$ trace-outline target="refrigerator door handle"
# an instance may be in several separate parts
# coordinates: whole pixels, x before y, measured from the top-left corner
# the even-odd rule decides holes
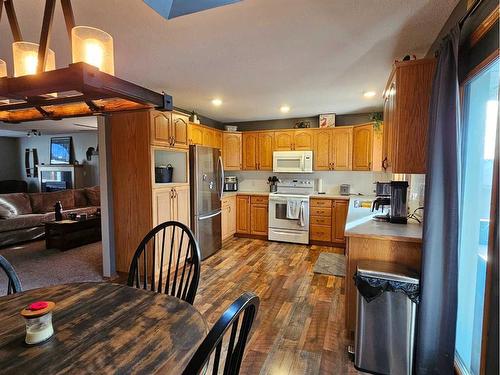
[[[198,220],[203,220],[211,218],[216,216],[220,214],[221,214],[221,210],[219,210],[216,212],[208,215],[200,216],[199,215]]]
[[[219,156],[218,162],[220,170],[220,183],[219,198],[222,199],[223,193],[223,188],[225,176],[224,178],[224,171],[222,158],[223,157]]]

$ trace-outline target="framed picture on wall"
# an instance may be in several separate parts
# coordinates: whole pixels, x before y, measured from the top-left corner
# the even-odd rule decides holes
[[[323,114],[319,115],[319,127],[322,128],[335,127],[335,113],[330,113],[332,114]]]
[[[72,160],[72,152],[73,154],[72,145],[72,137],[51,137],[50,152],[50,165],[67,165],[71,164]]]

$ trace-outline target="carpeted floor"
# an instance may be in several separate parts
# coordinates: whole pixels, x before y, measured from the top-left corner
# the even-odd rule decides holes
[[[103,280],[102,273],[102,250],[101,241],[91,244],[68,250],[63,252],[55,249],[45,249],[45,241],[35,241],[1,249],[0,250],[0,255],[4,256],[13,266],[20,278],[23,290],[38,288],[65,283],[89,281],[99,281]],[[5,274],[0,271],[0,296],[5,295],[7,286]]]
[[[331,275],[336,276],[340,276],[345,277],[346,273],[346,260],[345,256],[341,254],[328,253],[322,252],[319,256],[314,266],[313,271],[315,273]]]

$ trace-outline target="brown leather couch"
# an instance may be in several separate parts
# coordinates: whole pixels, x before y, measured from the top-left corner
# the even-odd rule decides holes
[[[99,186],[94,187],[43,193],[22,193],[0,194],[0,247],[35,239],[42,239],[44,236],[44,223],[55,219],[54,207],[57,201],[61,201],[63,209],[63,218],[67,218],[69,213],[75,213],[80,214],[84,213],[89,214],[95,213],[100,206],[100,195]]]

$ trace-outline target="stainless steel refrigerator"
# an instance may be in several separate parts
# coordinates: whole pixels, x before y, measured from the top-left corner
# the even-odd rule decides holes
[[[221,202],[223,191],[224,173],[220,149],[196,145],[192,145],[189,150],[190,166],[190,184],[191,216],[191,226],[200,246],[202,259],[205,259],[219,250],[222,246],[221,229]]]

